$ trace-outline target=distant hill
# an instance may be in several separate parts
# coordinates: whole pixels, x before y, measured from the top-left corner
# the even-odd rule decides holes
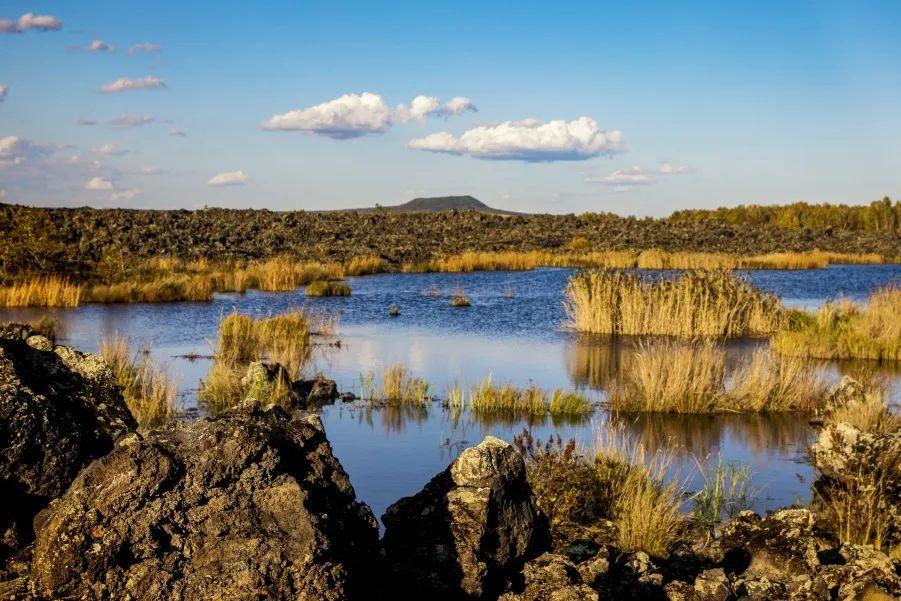
[[[436,212],[456,210],[461,211],[470,211],[509,215],[521,214],[515,212],[492,208],[470,195],[463,196],[423,197],[413,199],[403,204],[362,209],[355,209],[359,211],[369,211],[380,210],[394,212]]]

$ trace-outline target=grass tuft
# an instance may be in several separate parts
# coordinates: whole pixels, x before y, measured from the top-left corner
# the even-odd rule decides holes
[[[54,276],[36,278],[7,286],[0,287],[0,307],[75,307],[79,305],[82,293],[82,287],[71,282],[67,279]]]

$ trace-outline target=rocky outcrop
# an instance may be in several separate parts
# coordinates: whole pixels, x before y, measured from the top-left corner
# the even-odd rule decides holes
[[[320,376],[309,380],[298,380],[293,383],[293,390],[306,406],[314,406],[332,402],[336,400],[339,396],[336,383],[332,380]]]
[[[377,525],[369,507],[356,501],[353,487],[332,452],[317,416],[292,421],[278,406],[264,411],[257,402],[248,402],[217,416],[125,438],[113,452],[87,467],[62,497],[52,503],[35,520],[36,537],[31,574],[33,591],[41,597],[137,599],[243,599],[254,598],[335,600],[360,597],[360,591],[371,585],[369,570],[377,561]]]
[[[383,546],[386,563],[396,589],[434,599],[495,598],[526,561],[549,548],[550,536],[547,521],[539,511],[526,479],[524,462],[520,454],[508,443],[489,436],[479,445],[466,449],[447,469],[432,480],[416,495],[402,499],[390,507],[382,518],[385,528]]]
[[[100,356],[81,353],[65,346],[56,346],[49,339],[32,334],[27,326],[13,324],[4,327],[0,335],[0,500],[0,563],[32,539],[32,518],[52,499],[64,493],[82,468],[113,449],[115,441],[137,427],[105,361]]]
[[[289,409],[305,408],[332,402],[339,397],[336,382],[320,375],[312,379],[292,381],[288,370],[279,363],[271,363],[267,361],[255,361],[250,364],[246,373],[241,382],[242,388],[247,391],[246,396],[263,402],[272,399],[279,399],[279,403]]]

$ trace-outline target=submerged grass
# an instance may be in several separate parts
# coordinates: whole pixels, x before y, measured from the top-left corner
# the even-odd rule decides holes
[[[692,496],[692,518],[695,523],[713,533],[722,521],[732,518],[739,512],[750,508],[753,495],[749,487],[751,473],[746,465],[734,463],[724,463],[720,454],[711,474],[710,469],[705,469],[701,462],[697,462],[698,470],[704,484],[702,488]]]
[[[846,300],[827,303],[813,314],[800,312],[793,313],[792,326],[773,335],[773,346],[783,354],[826,359],[868,359],[880,361],[901,361],[901,286],[893,285],[875,291],[863,306]]]
[[[104,337],[100,343],[100,354],[109,364],[117,384],[122,387],[124,399],[131,413],[142,428],[150,428],[161,424],[175,415],[175,399],[178,387],[176,382],[169,378],[166,369],[154,363],[146,353],[133,354],[129,351],[127,339],[123,336]]]
[[[612,409],[625,412],[653,412],[695,414],[726,412],[797,412],[812,413],[817,409],[825,394],[826,387],[822,371],[805,359],[777,355],[766,349],[758,349],[727,377],[725,351],[710,341],[683,342],[667,340],[641,344],[618,378],[610,385],[609,402]]]
[[[571,278],[567,286],[564,306],[572,329],[586,333],[620,335],[659,335],[683,338],[726,338],[767,335],[777,330],[786,321],[779,299],[756,289],[743,280],[726,271],[691,271],[672,279],[647,280],[640,275],[616,270],[580,271]]]
[[[306,295],[314,297],[349,296],[351,293],[350,286],[343,282],[316,280],[309,284],[306,290]]]

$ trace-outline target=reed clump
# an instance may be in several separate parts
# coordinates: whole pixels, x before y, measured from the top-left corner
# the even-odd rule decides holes
[[[724,463],[721,453],[711,471],[698,462],[698,471],[703,481],[703,487],[692,496],[692,518],[695,523],[713,533],[724,520],[732,518],[739,512],[750,508],[753,494],[749,486],[751,475],[748,466],[736,463]]]
[[[874,291],[865,304],[861,305],[845,300],[827,303],[813,313],[795,313],[792,325],[773,335],[773,345],[780,353],[823,359],[867,359],[879,361],[901,361],[901,286],[893,285]]]
[[[85,302],[102,303],[133,303],[142,302],[153,303],[187,301],[204,302],[212,299],[213,291],[213,281],[208,277],[200,275],[190,275],[176,274],[164,276],[157,280],[145,282],[124,282],[108,285],[98,285],[88,288],[84,296]]]
[[[64,278],[53,276],[40,277],[0,287],[0,307],[78,307],[82,294],[82,287]]]
[[[327,281],[321,280],[312,281],[307,287],[306,292],[307,296],[318,297],[344,296],[348,296],[352,293],[349,285],[344,282]]]
[[[727,338],[767,335],[777,330],[785,321],[785,315],[778,298],[761,292],[742,279],[724,271],[691,271],[675,278],[648,280],[637,274],[616,270],[589,270],[579,272],[571,278],[567,286],[564,306],[570,328],[586,333],[620,335],[658,335],[682,338]]]
[[[730,374],[726,372],[725,352],[711,341],[683,342],[669,340],[641,344],[618,379],[611,384],[608,403],[612,409],[625,412],[649,412],[695,414],[738,412],[746,413],[815,412],[825,395],[826,385],[822,372],[805,359],[782,357],[766,349],[756,351]]]
[[[471,301],[466,295],[462,288],[458,288],[454,293],[449,306],[461,308],[466,307],[471,307]]]
[[[622,429],[608,426],[599,432],[594,449],[578,450],[573,439],[565,443],[558,435],[543,443],[534,440],[527,430],[513,440],[526,459],[527,477],[539,506],[549,518],[553,538],[556,543],[591,537],[592,533],[602,529],[606,520],[612,521],[616,529],[617,546],[626,551],[643,551],[654,557],[663,558],[667,556],[684,528],[685,520],[681,515],[682,489],[673,481],[665,480],[670,461],[664,454],[647,454],[640,442],[630,442]]]
[[[386,261],[378,256],[371,255],[369,256],[360,256],[352,258],[344,267],[343,271],[343,275],[350,276],[357,276],[381,273],[388,271],[388,265]]]
[[[129,351],[127,337],[115,335],[101,339],[100,354],[106,361],[110,367],[117,385],[122,387],[124,401],[141,428],[148,428],[160,425],[175,415],[175,400],[178,388],[177,383],[170,378],[165,368],[158,365],[151,360],[146,352],[133,354]]]

